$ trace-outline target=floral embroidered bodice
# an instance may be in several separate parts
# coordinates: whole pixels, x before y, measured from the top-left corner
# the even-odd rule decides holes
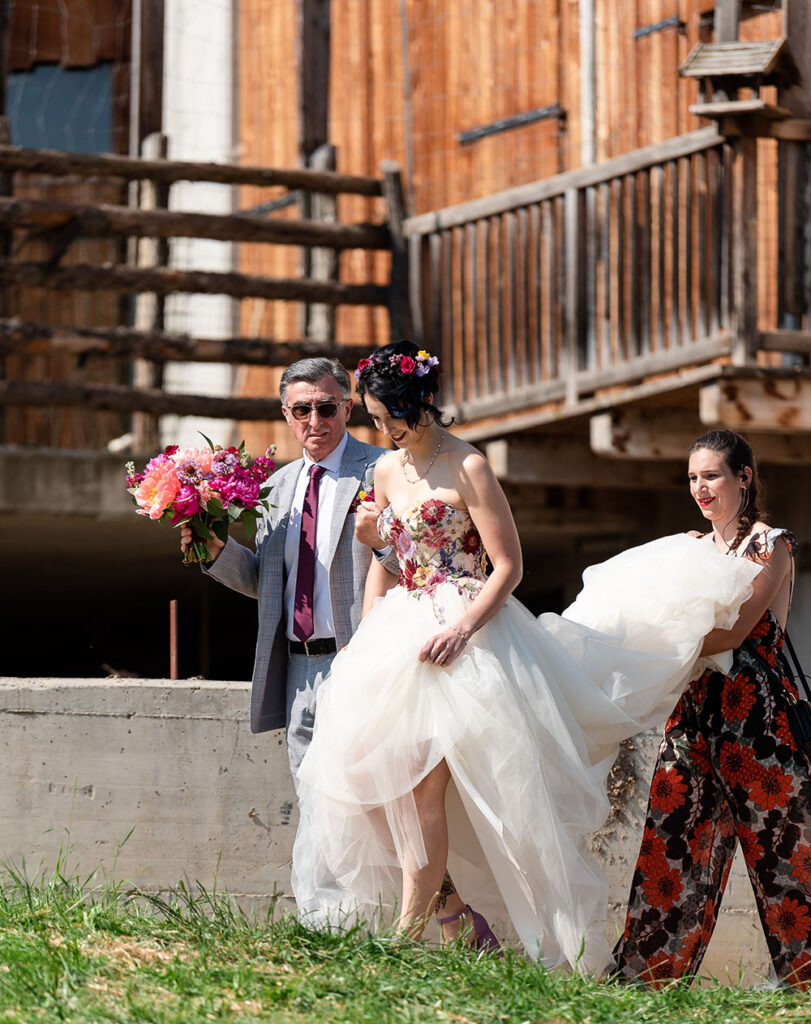
[[[436,499],[411,504],[400,516],[396,514],[391,505],[383,509],[378,520],[378,528],[382,539],[394,548],[397,554],[400,568],[400,585],[408,590],[432,595],[438,586],[444,583],[451,583],[461,592],[477,593],[485,581],[486,555],[479,535],[468,512]]]

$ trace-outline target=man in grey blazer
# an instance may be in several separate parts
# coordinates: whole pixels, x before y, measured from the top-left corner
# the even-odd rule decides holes
[[[294,778],[312,735],[317,692],[338,650],[345,646],[360,623],[365,581],[372,555],[371,549],[354,538],[359,491],[372,487],[374,464],[386,450],[357,441],[346,430],[352,405],[350,377],[338,361],[324,358],[310,358],[294,363],[283,374],[280,385],[283,414],[293,434],[303,449],[303,458],[284,467],[271,477],[270,513],[257,532],[255,553],[230,538],[224,547],[218,540],[208,542],[215,559],[204,571],[227,586],[258,601],[258,634],[252,685],[250,722],[253,733],[287,726],[289,761]],[[310,622],[312,632],[303,640],[295,622],[301,602],[296,582],[302,539],[302,524],[311,513],[309,482],[313,466],[319,466],[314,526],[315,561]],[[396,559],[390,554],[383,564],[396,574]],[[302,555],[303,562],[312,561],[312,555]]]

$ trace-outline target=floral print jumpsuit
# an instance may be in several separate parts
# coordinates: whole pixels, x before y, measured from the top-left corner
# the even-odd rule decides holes
[[[737,842],[740,842],[777,977],[786,984],[811,982],[811,779],[808,762],[797,749],[785,715],[790,693],[797,695],[788,675],[783,648],[783,632],[772,610],[768,609],[736,653],[729,675],[708,671],[688,687],[668,721],[655,769],[640,851],[633,879],[624,933],[616,949],[618,975],[655,984],[696,974],[713,931]],[[793,558],[797,546],[791,532],[771,528],[754,536],[743,556],[762,561],[771,557],[776,543],[786,543]]]

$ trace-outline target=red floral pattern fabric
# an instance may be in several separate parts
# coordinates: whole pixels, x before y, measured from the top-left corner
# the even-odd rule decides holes
[[[654,772],[641,847],[633,879],[624,933],[615,951],[618,975],[656,985],[697,972],[712,934],[737,843],[741,845],[777,976],[787,984],[811,984],[811,781],[808,764],[797,748],[789,729],[785,711],[793,690],[782,654],[783,630],[769,608],[736,654],[729,676],[707,671],[687,689],[668,722]],[[768,530],[751,540],[744,557],[767,560],[780,537],[794,556],[797,543],[787,530]]]

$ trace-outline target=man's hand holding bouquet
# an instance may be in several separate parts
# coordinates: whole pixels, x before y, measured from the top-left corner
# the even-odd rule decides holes
[[[203,434],[209,448],[181,448],[172,444],[148,462],[142,472],[136,472],[134,462],[127,463],[127,488],[139,513],[159,522],[168,522],[173,526],[187,526],[191,532],[191,539],[184,552],[184,563],[211,562],[216,557],[209,548],[226,544],[230,523],[241,522],[250,540],[254,538],[258,519],[269,511],[267,481],[274,469],[275,446],[269,447],[264,455],[252,460],[243,442],[237,447],[217,447]]]

